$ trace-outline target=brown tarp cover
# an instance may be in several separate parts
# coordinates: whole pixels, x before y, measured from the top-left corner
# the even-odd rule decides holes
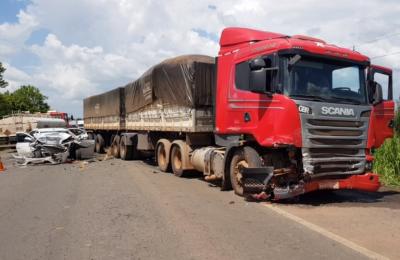
[[[119,116],[124,113],[124,87],[120,87],[113,90],[97,95],[89,97],[84,100],[84,118],[96,117],[115,116]]]
[[[136,111],[143,107],[156,101],[166,104],[172,104],[185,106],[193,108],[195,107],[212,106],[212,94],[215,77],[214,67],[215,65],[215,59],[211,57],[202,55],[185,55],[163,61],[163,62],[152,67],[139,78],[135,81],[125,86],[125,107],[127,113]]]

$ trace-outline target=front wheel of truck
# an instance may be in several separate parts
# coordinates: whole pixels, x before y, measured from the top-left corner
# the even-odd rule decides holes
[[[230,169],[230,176],[232,187],[235,193],[240,196],[243,196],[243,191],[242,176],[240,172],[241,168],[245,167],[256,168],[262,167],[262,161],[257,151],[251,147],[247,146],[242,148],[238,148],[234,153],[231,160]]]

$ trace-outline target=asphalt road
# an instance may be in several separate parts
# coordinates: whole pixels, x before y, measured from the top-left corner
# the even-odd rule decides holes
[[[400,194],[387,190],[376,194],[354,193],[320,193],[315,196],[306,196],[298,201],[282,204],[248,203],[231,192],[223,192],[198,178],[178,178],[170,174],[161,173],[153,166],[145,162],[126,162],[114,159],[86,164],[78,163],[50,166],[33,166],[19,169],[11,161],[5,159],[7,170],[0,174],[0,259],[354,259],[366,259],[369,252],[376,252],[379,257],[400,258],[397,247],[400,243],[399,230]],[[347,242],[358,245],[368,251],[359,250]],[[332,238],[331,232],[344,240]],[[297,216],[301,221],[289,217]]]

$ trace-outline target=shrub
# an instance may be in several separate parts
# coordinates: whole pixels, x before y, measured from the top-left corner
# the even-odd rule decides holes
[[[379,173],[382,182],[386,185],[396,186],[400,186],[400,138],[397,133],[393,138],[387,139],[381,147],[375,151],[374,172]],[[396,118],[399,118],[398,113]]]
[[[397,112],[394,119],[394,124],[395,132],[398,134],[400,134],[400,112]]]

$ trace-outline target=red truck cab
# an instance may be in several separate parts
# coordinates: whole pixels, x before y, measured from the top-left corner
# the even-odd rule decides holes
[[[379,189],[379,177],[372,173],[372,158],[370,150],[379,147],[385,139],[393,135],[394,103],[392,99],[392,73],[390,69],[371,65],[368,57],[354,51],[329,44],[322,40],[301,35],[291,36],[275,33],[239,28],[227,28],[222,33],[220,41],[220,50],[217,60],[216,113],[215,132],[221,145],[233,142],[233,146],[246,145],[255,148],[262,158],[261,162],[250,165],[246,161],[246,168],[258,168],[258,165],[271,166],[274,172],[269,178],[275,178],[277,172],[282,171],[282,178],[277,177],[271,187],[276,198],[284,198],[316,189],[331,188],[357,188],[371,191]],[[244,179],[252,170],[238,171],[236,177],[229,178],[237,194],[243,193]],[[376,82],[378,77],[386,79],[381,83]],[[228,150],[225,158],[230,158]]]

